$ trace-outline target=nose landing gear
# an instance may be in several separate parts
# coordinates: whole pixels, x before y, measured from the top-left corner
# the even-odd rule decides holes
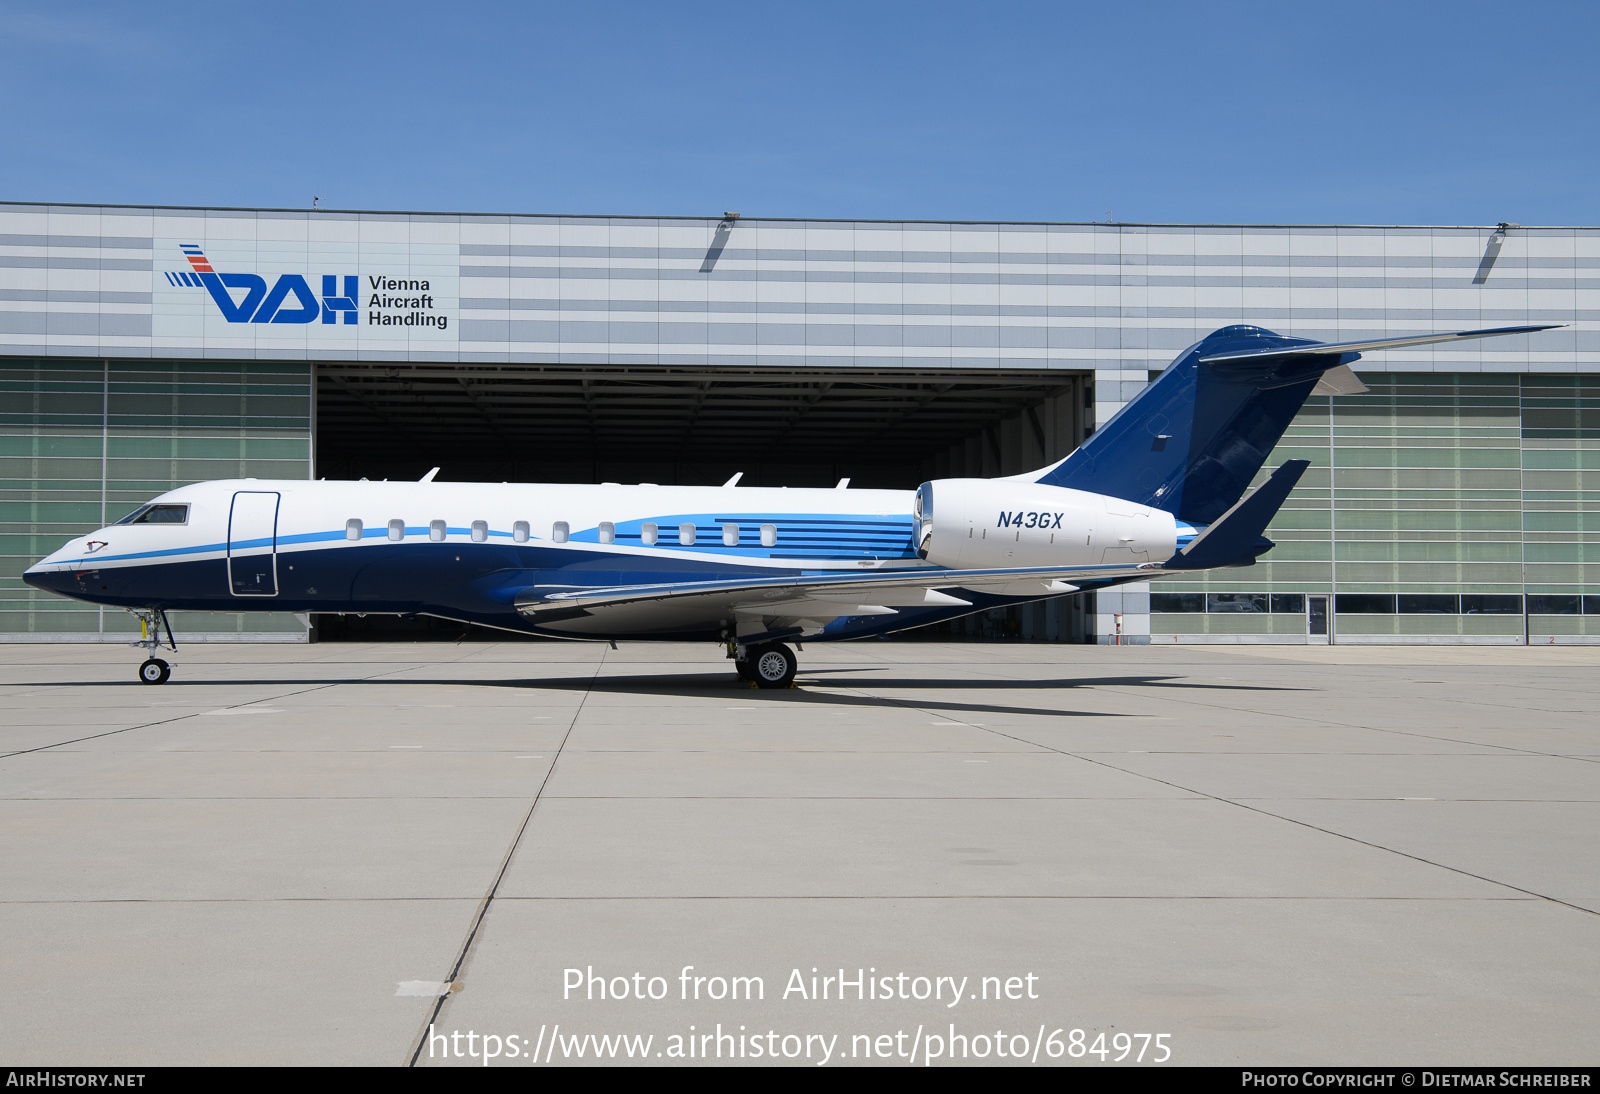
[[[176,646],[169,623],[163,610],[158,608],[146,609],[129,609],[141,622],[141,639],[129,645],[153,652],[165,648],[175,652]],[[163,684],[169,679],[171,672],[169,663],[161,658],[150,656],[138,668],[138,678],[144,684]],[[164,647],[159,635],[164,628],[167,642]]]

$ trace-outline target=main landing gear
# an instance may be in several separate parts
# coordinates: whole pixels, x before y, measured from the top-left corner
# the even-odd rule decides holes
[[[739,678],[763,689],[788,688],[792,686],[798,667],[796,655],[782,642],[770,642],[749,646],[730,642],[730,652],[735,660],[735,665]]]
[[[148,609],[129,609],[141,622],[141,639],[129,645],[153,652],[165,648],[175,652],[176,646],[169,623],[163,610],[158,608]],[[152,655],[139,666],[138,677],[141,682],[147,684],[164,684],[169,678],[172,671],[168,662]],[[164,647],[159,635],[164,628],[167,642]]]

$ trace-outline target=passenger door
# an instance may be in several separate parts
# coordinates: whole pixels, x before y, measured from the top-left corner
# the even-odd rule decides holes
[[[278,592],[276,569],[276,525],[280,496],[277,492],[241,491],[234,494],[230,512],[228,532],[228,572],[231,593],[236,596],[275,596]]]

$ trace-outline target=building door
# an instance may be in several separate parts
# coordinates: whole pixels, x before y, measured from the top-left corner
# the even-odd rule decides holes
[[[276,492],[241,491],[235,493],[230,512],[228,534],[228,571],[231,593],[236,596],[274,596],[278,593],[276,574],[276,524],[280,495]]]
[[[1327,643],[1329,634],[1328,617],[1328,598],[1324,596],[1307,596],[1307,606],[1308,636],[1312,643]]]

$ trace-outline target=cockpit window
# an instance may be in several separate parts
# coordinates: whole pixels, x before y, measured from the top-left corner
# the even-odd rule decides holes
[[[115,523],[119,525],[148,524],[186,524],[189,506],[185,504],[146,504]]]

